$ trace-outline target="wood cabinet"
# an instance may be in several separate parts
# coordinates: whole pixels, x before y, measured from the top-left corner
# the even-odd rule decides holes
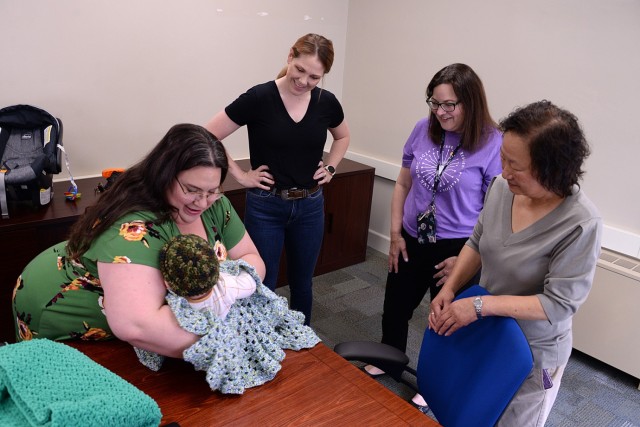
[[[54,183],[54,195],[50,204],[36,209],[26,204],[9,204],[10,219],[0,220],[0,238],[3,244],[0,259],[0,342],[14,342],[14,331],[11,306],[12,293],[18,277],[30,260],[46,248],[66,239],[69,229],[81,213],[97,199],[94,189],[99,182],[105,182],[101,177],[76,180],[83,197],[74,201],[67,201],[63,194],[70,184],[66,181]],[[325,234],[320,256],[315,271],[316,276],[365,261],[374,177],[374,168],[344,158],[331,182],[324,188],[325,202]],[[245,189],[229,175],[223,186],[225,192],[240,215],[244,215]],[[279,285],[286,284],[286,266],[283,258],[280,270]],[[248,160],[239,160],[241,167],[248,168]]]
[[[314,275],[322,274],[365,261],[374,181],[374,169],[345,159],[339,165],[339,171],[324,189],[325,203],[325,231],[322,248]]]

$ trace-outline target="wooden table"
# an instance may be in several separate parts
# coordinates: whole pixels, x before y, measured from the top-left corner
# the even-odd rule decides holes
[[[161,370],[154,373],[139,363],[131,346],[123,341],[89,342],[66,342],[76,348],[151,396],[159,405],[163,414],[162,425],[176,421],[181,427],[200,426],[317,426],[322,425],[347,426],[439,426],[436,422],[416,409],[321,343],[310,349],[297,352],[288,351],[281,370],[273,380],[261,386],[246,390],[243,395],[227,395],[211,391],[206,381],[204,371],[195,371],[189,363],[176,359],[166,360]]]

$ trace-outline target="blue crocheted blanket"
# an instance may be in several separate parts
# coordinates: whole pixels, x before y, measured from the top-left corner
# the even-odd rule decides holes
[[[321,340],[310,327],[304,325],[304,315],[300,312],[289,309],[287,300],[283,297],[279,296],[263,285],[254,268],[243,260],[227,261],[220,264],[221,271],[237,276],[242,271],[247,271],[256,280],[256,291],[251,296],[235,301],[224,321],[208,310],[198,311],[193,309],[185,299],[169,292],[166,299],[182,328],[202,337],[182,353],[185,360],[193,364],[195,368],[206,372],[206,379],[212,390],[218,390],[223,393],[242,394],[246,388],[257,386],[273,379],[281,367],[280,363],[285,357],[284,349],[298,350],[315,346]],[[153,370],[159,370],[165,357],[157,354],[136,348],[136,352],[141,363]]]
[[[120,377],[95,362],[79,351],[64,344],[42,339],[0,346],[0,426],[158,426],[162,417],[159,407],[153,399]]]

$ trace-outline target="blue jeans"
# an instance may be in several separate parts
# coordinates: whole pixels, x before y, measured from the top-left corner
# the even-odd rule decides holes
[[[324,198],[322,189],[305,198],[293,200],[283,200],[281,197],[260,189],[253,188],[247,190],[245,215],[244,220],[247,231],[254,242],[266,266],[266,276],[263,283],[273,291],[276,287],[282,250],[284,245],[287,259],[287,277],[290,288],[290,308],[300,311],[305,315],[305,324],[309,325],[311,317],[312,297],[312,277],[320,251],[324,232]]]

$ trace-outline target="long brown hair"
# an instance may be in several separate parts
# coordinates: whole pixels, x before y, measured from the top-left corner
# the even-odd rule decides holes
[[[320,35],[312,33],[310,33],[299,38],[292,47],[291,50],[294,58],[298,58],[301,55],[317,56],[321,64],[323,65],[325,74],[329,73],[334,60],[334,51],[332,41]],[[275,78],[280,78],[286,75],[287,67],[286,65]]]
[[[169,189],[179,172],[199,166],[221,168],[221,183],[225,179],[228,168],[228,159],[223,145],[216,137],[203,127],[192,124],[179,124],[172,127],[148,155],[117,178],[109,189],[101,195],[96,204],[88,208],[71,229],[66,251],[72,259],[79,259],[89,248],[94,240],[118,219],[129,213],[139,211],[149,211],[157,215],[158,221],[163,222],[170,220],[175,208],[169,204],[167,197]]]
[[[463,128],[461,134],[462,147],[467,150],[472,151],[481,146],[485,140],[488,132],[497,126],[490,114],[483,84],[478,75],[467,64],[455,63],[443,68],[434,75],[426,90],[426,98],[430,99],[436,86],[443,84],[450,84],[464,109]],[[436,116],[434,111],[430,111],[429,128],[428,132],[431,140],[439,144],[443,130]]]

